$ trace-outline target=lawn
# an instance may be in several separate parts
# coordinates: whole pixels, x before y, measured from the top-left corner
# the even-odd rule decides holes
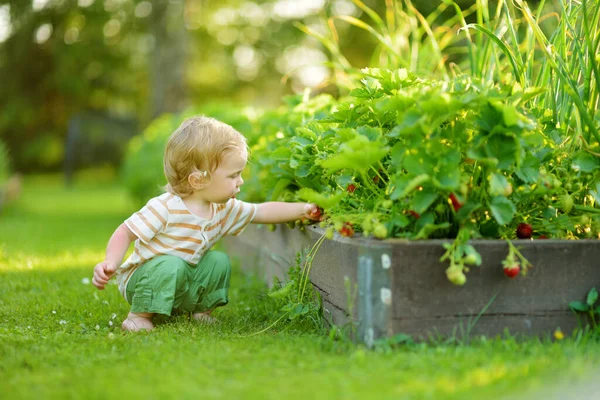
[[[556,341],[548,339],[517,340],[509,336],[491,339],[475,338],[469,343],[416,343],[397,347],[381,346],[373,350],[341,340],[333,341],[324,333],[302,325],[283,330],[281,325],[263,334],[251,336],[274,321],[274,308],[265,295],[266,289],[261,282],[236,270],[233,277],[230,304],[216,313],[221,323],[214,326],[196,325],[183,316],[167,320],[154,331],[135,334],[121,332],[120,323],[129,309],[113,284],[104,291],[97,291],[89,282],[93,266],[103,258],[104,248],[113,229],[135,209],[123,189],[107,176],[79,175],[74,187],[66,189],[59,176],[27,177],[21,198],[0,214],[0,398],[5,399],[34,398],[52,399],[175,398],[293,399],[297,398],[388,399],[487,399],[540,397],[541,389],[557,394],[581,383],[587,385],[588,372],[597,370],[600,359],[600,342],[594,334]]]

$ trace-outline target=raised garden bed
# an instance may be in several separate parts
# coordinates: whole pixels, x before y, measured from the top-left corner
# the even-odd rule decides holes
[[[526,276],[509,279],[503,274],[501,263],[509,249],[507,243],[499,240],[481,240],[471,242],[482,257],[482,265],[471,269],[467,276],[469,281],[463,286],[456,286],[449,282],[444,272],[447,265],[439,261],[443,253],[442,240],[408,241],[395,239],[380,241],[360,237],[344,238],[336,234],[332,240],[325,240],[316,254],[310,276],[312,282],[322,295],[325,313],[330,314],[336,326],[347,323],[349,306],[354,306],[353,319],[358,325],[359,338],[368,344],[375,339],[400,333],[408,334],[418,339],[425,339],[432,336],[501,335],[507,331],[511,334],[540,335],[550,334],[558,328],[566,334],[578,326],[578,319],[569,308],[568,302],[583,299],[591,288],[600,286],[600,240],[521,240],[513,242],[533,265]],[[296,253],[312,246],[323,233],[322,229],[314,226],[308,227],[303,231],[280,224],[274,232],[264,226],[252,225],[241,236],[224,238],[224,244],[233,259],[238,259],[244,269],[256,272],[269,283],[274,275],[283,278],[294,261]],[[344,281],[346,276],[359,289],[353,305],[348,297]]]

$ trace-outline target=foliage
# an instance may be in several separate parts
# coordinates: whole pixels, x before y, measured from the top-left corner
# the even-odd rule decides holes
[[[588,316],[592,323],[592,327],[596,329],[598,325],[598,317],[600,317],[600,305],[596,305],[598,300],[598,292],[596,288],[592,288],[587,294],[585,302],[577,301],[573,301],[568,304],[571,310],[577,313],[582,313]]]
[[[288,321],[288,326],[282,329],[287,329],[294,323],[298,321],[307,320],[314,326],[316,330],[323,330],[322,299],[310,282],[309,274],[313,259],[324,238],[320,238],[307,254],[298,253],[296,257],[296,265],[292,267],[288,270],[288,281],[284,284],[275,277],[275,284],[268,294],[269,298],[275,302],[279,308],[279,315],[276,315],[276,320],[268,327],[254,334],[262,333],[277,326],[283,320]]]
[[[597,55],[600,41],[600,3],[592,1],[554,1],[552,7],[546,7],[546,1],[542,1],[534,12],[527,1],[519,0],[510,1],[502,0],[498,2],[494,15],[490,15],[485,1],[478,0],[477,23],[467,24],[463,21],[465,32],[469,41],[469,62],[472,75],[500,81],[515,81],[526,89],[540,90],[544,94],[532,98],[531,106],[551,110],[554,121],[565,130],[567,137],[571,137],[572,149],[583,148],[596,149],[600,143],[600,123],[595,116],[600,93],[598,89],[600,80],[600,60]],[[462,11],[456,7],[459,16]],[[475,31],[470,35],[469,30]]]
[[[499,86],[463,75],[448,81],[422,80],[404,70],[364,69],[361,86],[351,91],[349,97],[338,101],[326,96],[319,96],[296,103],[289,101],[285,113],[290,121],[289,125],[273,135],[265,137],[254,146],[251,174],[260,177],[261,193],[268,199],[313,201],[323,207],[328,218],[324,223],[342,232],[344,225],[350,224],[364,235],[373,234],[376,238],[396,237],[410,239],[457,238],[446,257],[450,261],[449,278],[457,265],[460,273],[453,281],[465,283],[461,275],[471,265],[478,265],[476,253],[468,243],[471,238],[515,238],[516,226],[525,222],[532,225],[536,237],[571,238],[597,237],[600,224],[600,209],[596,208],[599,179],[598,159],[584,152],[568,153],[564,146],[562,132],[546,119],[548,115],[525,107],[532,94],[516,85]],[[528,263],[514,247],[506,262],[521,259],[522,273],[526,273]],[[259,126],[269,124],[259,119]]]

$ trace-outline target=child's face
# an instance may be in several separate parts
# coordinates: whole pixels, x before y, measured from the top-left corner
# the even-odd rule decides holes
[[[225,203],[230,199],[235,197],[240,190],[240,187],[244,182],[241,176],[242,172],[246,166],[247,162],[247,152],[244,148],[243,150],[234,150],[225,154],[222,161],[217,169],[212,172],[210,181],[205,187],[203,191],[207,200],[214,203]]]

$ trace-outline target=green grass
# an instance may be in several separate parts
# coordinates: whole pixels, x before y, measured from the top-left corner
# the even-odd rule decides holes
[[[90,177],[88,184],[79,183],[71,190],[64,189],[58,177],[28,177],[21,198],[0,216],[0,396],[4,399],[29,398],[57,399],[74,398],[192,398],[213,399],[222,398],[259,399],[304,398],[383,399],[400,398],[459,399],[533,398],[536,391],[552,382],[557,385],[578,383],[583,374],[599,365],[600,345],[592,336],[555,342],[535,340],[517,341],[512,338],[482,340],[475,338],[470,345],[444,344],[413,344],[389,350],[383,347],[370,351],[344,341],[331,341],[327,336],[305,327],[293,327],[282,332],[280,326],[262,335],[243,337],[266,327],[273,318],[273,307],[264,296],[266,290],[260,282],[236,270],[233,277],[230,304],[216,313],[222,322],[217,327],[192,324],[184,316],[168,320],[151,333],[125,334],[118,327],[129,309],[113,284],[101,292],[83,281],[91,276],[92,267],[102,259],[106,242],[112,231],[133,209],[122,189],[109,181]]]

